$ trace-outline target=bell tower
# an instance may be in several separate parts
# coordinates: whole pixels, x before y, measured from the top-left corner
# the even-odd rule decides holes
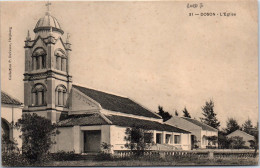
[[[60,115],[68,113],[69,106],[67,101],[72,84],[72,77],[69,70],[70,60],[71,45],[69,41],[69,33],[67,35],[65,43],[62,38],[64,32],[56,18],[51,15],[49,8],[50,3],[46,3],[47,9],[48,9],[44,17],[39,19],[34,29],[34,39],[31,38],[29,30],[25,42],[25,62],[24,85],[24,106],[23,113],[35,113],[41,116],[43,116],[49,119],[54,123],[59,121]]]

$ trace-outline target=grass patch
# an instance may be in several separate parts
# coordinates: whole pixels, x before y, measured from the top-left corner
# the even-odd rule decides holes
[[[146,158],[137,158],[133,159],[134,158],[127,160],[122,160],[116,159],[118,160],[102,161],[81,160],[77,161],[56,161],[50,162],[39,166],[193,166],[197,165],[206,166],[230,165],[258,165],[258,159],[256,158],[242,158],[237,159],[231,158],[215,159],[211,160],[207,159],[199,159],[195,160],[187,159],[176,159],[172,160],[166,159],[160,159],[152,158],[155,160],[150,160]]]
[[[146,156],[138,157],[136,156],[123,158],[119,158],[111,155],[105,154],[98,155],[91,160],[90,159],[86,160],[78,160],[75,154],[71,152],[60,152],[54,156],[50,155],[46,158],[41,158],[42,162],[39,162],[32,164],[29,163],[18,155],[15,155],[2,157],[3,161],[3,166],[50,166],[48,167],[61,166],[59,167],[68,166],[72,167],[79,166],[112,166],[110,167],[119,166],[194,166],[198,165],[199,166],[204,166],[233,165],[258,165],[258,158],[249,157],[251,158],[237,158],[233,157],[225,158],[210,159],[206,158],[198,158],[197,156],[187,157],[170,157],[150,156]]]
[[[258,163],[256,158],[252,158],[248,159],[244,159],[240,160],[236,159],[237,160],[231,159],[221,159],[213,160],[203,159],[191,162],[177,161],[161,161],[156,160],[152,161],[144,160],[127,160],[107,161],[88,161],[84,160],[78,161],[62,161],[64,162],[58,161],[52,162],[40,166],[193,166],[198,165],[205,166],[209,165],[213,166],[224,165],[257,165]]]

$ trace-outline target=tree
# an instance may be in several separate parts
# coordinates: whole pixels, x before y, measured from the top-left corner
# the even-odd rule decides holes
[[[235,136],[233,137],[231,137],[230,140],[231,142],[229,148],[234,149],[243,149],[245,146],[245,140],[244,142],[243,137]]]
[[[175,110],[175,116],[178,116],[179,115],[177,110]]]
[[[17,146],[17,142],[14,140],[10,140],[9,136],[7,135],[5,134],[7,133],[2,132],[2,140],[1,138],[2,142],[1,145],[2,153],[5,152],[19,152],[19,150]]]
[[[239,129],[240,129],[240,127],[237,122],[234,118],[228,118],[227,123],[226,121],[227,127],[225,129],[226,134],[229,134]]]
[[[186,106],[183,110],[183,116],[188,118],[192,118],[191,117],[189,113],[186,108]]]
[[[47,153],[51,146],[51,145],[55,143],[56,142],[52,141],[53,136],[55,136],[59,133],[56,129],[56,126],[51,123],[51,121],[43,117],[39,116],[35,114],[23,114],[22,118],[18,120],[17,124],[16,122],[16,127],[21,130],[22,134],[22,139],[23,143],[22,148],[22,153],[32,162],[40,161],[41,157],[45,154]]]
[[[222,149],[228,149],[230,145],[231,141],[230,139],[226,137],[226,132],[222,131],[218,131],[218,147]]]
[[[249,119],[245,121],[243,125],[242,123],[242,130],[247,133],[250,134],[252,134],[253,124],[252,126],[252,121]]]
[[[127,128],[125,132],[126,136],[124,138],[126,142],[125,147],[132,150],[136,151],[137,156],[138,155],[142,155],[145,150],[150,148],[151,146],[154,142],[152,141],[153,137],[153,134],[146,130],[140,127],[134,126],[130,127],[132,128]]]
[[[202,107],[203,113],[202,113],[204,117],[205,118],[201,118],[201,121],[210,126],[217,129],[220,127],[220,122],[217,120],[216,115],[217,115],[214,111],[214,103],[211,99],[208,103],[208,101],[206,101],[205,106]]]
[[[250,143],[250,147],[254,148],[255,149],[254,156],[255,158],[257,155],[257,151],[259,148],[259,124],[257,121],[257,125],[253,128],[251,132],[254,137],[254,140],[249,141]]]
[[[163,122],[167,121],[168,120],[173,116],[168,113],[169,112],[164,111],[162,106],[158,106],[158,112],[159,110],[158,114],[163,118]]]

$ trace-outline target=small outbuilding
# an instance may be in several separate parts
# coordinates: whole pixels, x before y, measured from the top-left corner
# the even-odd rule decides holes
[[[218,144],[217,143],[218,134],[218,130],[214,128],[195,119],[184,117],[173,116],[170,120],[166,121],[167,124],[170,124],[182,129],[184,129],[191,132],[191,144],[192,148],[206,148],[208,147],[217,148]]]
[[[245,132],[240,130],[237,130],[227,135],[228,138],[237,137],[242,137],[243,139],[244,142],[245,140],[245,146],[250,147],[250,141],[254,141],[254,136],[251,135]]]

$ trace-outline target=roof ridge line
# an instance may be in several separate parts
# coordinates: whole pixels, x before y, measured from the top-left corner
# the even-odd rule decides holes
[[[204,125],[216,130],[217,131],[219,130],[215,128],[202,122],[197,120],[198,119],[194,119],[186,117],[181,117],[184,118],[185,118],[197,121]]]
[[[128,98],[129,100],[129,97],[117,94],[118,93],[107,92],[109,91],[104,91],[94,88],[90,87],[86,87],[80,84],[72,84],[72,86],[75,85],[73,86],[83,87],[84,88],[93,90],[107,94],[120,97],[124,98]]]
[[[101,110],[103,108],[101,104],[99,103],[94,99],[90,97],[78,89],[77,88],[73,88],[77,90],[75,91],[78,91],[81,95],[82,93],[82,97],[83,95],[89,99],[95,104],[97,104],[100,108]]]
[[[138,102],[130,98],[127,98],[130,100],[139,105],[150,112],[151,112],[156,115],[162,119],[162,117],[160,115],[153,111],[143,105],[142,105]]]
[[[96,113],[99,114],[102,118],[103,119],[109,124],[113,124],[112,121],[109,120],[105,115],[101,113]]]
[[[236,130],[232,132],[232,133],[236,131],[239,131],[247,135],[254,137],[253,135],[246,133],[246,132],[239,129]],[[230,132],[230,134],[231,134],[231,133]]]
[[[178,129],[186,131],[191,133],[192,132],[185,129],[183,129],[179,127],[178,127],[175,125],[173,125],[169,123],[163,122],[163,124],[172,126],[178,128]]]

